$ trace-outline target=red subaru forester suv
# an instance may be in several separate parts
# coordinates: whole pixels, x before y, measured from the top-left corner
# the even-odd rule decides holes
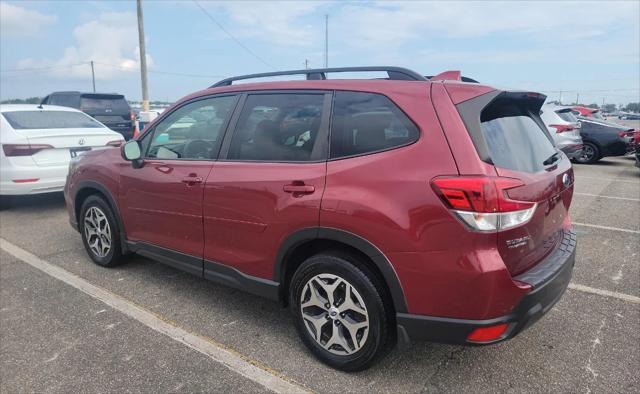
[[[219,283],[270,298],[290,307],[302,341],[320,360],[338,369],[353,371],[367,368],[398,341],[421,340],[474,345],[495,343],[512,337],[544,315],[564,293],[572,274],[577,244],[568,213],[573,191],[573,172],[569,159],[555,147],[538,113],[546,97],[538,93],[500,90],[467,81],[454,71],[427,78],[413,71],[396,67],[362,67],[268,73],[229,78],[179,101],[122,148],[87,152],[71,163],[65,193],[71,224],[79,231],[90,258],[108,268],[122,262],[126,254],[137,253]],[[387,78],[363,80],[325,79],[328,72],[386,71]],[[307,80],[232,84],[242,79],[303,74]]]

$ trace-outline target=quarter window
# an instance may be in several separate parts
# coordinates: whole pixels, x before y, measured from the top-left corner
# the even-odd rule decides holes
[[[215,159],[222,135],[224,125],[231,113],[235,102],[236,96],[225,96],[201,100],[187,104],[171,113],[155,127],[147,156],[151,158],[166,159],[187,159],[204,160]]]
[[[283,162],[292,161],[312,161],[312,153],[320,128],[324,97],[324,94],[288,94],[265,94],[249,95],[239,118],[231,143],[228,158],[232,160],[265,161]]]
[[[378,94],[340,91],[335,93],[331,135],[330,158],[339,158],[375,152],[406,145],[416,141],[419,136],[418,128],[399,108],[386,97]]]

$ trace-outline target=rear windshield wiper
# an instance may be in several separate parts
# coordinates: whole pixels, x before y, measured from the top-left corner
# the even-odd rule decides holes
[[[550,165],[559,160],[559,156],[560,152],[558,151],[557,151],[548,158],[547,159],[543,161],[543,165]]]

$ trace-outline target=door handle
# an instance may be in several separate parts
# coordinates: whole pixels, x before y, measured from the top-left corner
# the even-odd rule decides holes
[[[315,187],[312,185],[307,185],[303,183],[305,182],[299,181],[294,181],[293,183],[283,186],[283,191],[289,193],[293,193],[294,195],[309,194],[313,193],[315,191]]]
[[[204,181],[203,180],[202,178],[195,175],[196,174],[191,174],[191,175],[184,177],[182,180],[183,183],[187,184],[187,186],[192,186],[196,184],[200,184]]]

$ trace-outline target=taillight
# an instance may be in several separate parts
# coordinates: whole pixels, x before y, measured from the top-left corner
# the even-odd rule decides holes
[[[53,146],[49,145],[41,144],[4,144],[2,146],[5,156],[9,157],[28,156],[33,155],[42,150],[49,149],[53,149]]]
[[[633,131],[621,131],[617,133],[619,134],[618,135],[623,138],[625,137],[629,137],[633,136]]]
[[[124,140],[115,140],[107,143],[106,146],[116,147],[120,147],[122,145],[123,141]]]
[[[432,186],[434,190],[453,213],[473,230],[490,232],[503,230],[521,225],[529,221],[533,215],[536,207],[536,202],[517,201],[510,199],[507,194],[507,190],[525,185],[519,179],[500,177],[471,176],[469,177],[442,177],[432,180]]]
[[[130,120],[133,122],[135,122],[135,115],[134,111],[131,110],[130,113]]]
[[[550,127],[552,127],[556,129],[556,133],[561,133],[565,132],[572,131],[575,129],[573,125],[550,125]]]

